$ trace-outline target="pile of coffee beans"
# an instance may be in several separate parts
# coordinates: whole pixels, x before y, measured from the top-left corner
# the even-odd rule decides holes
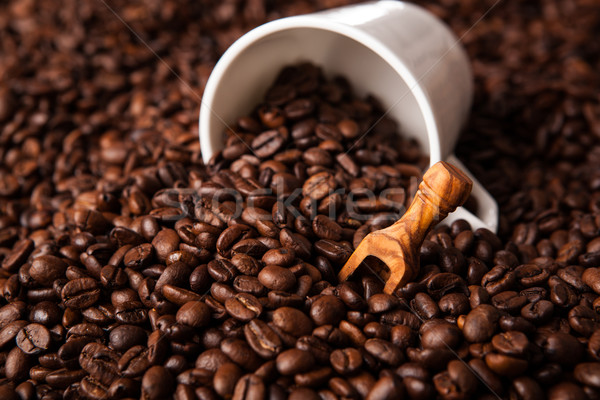
[[[463,220],[435,229],[420,248],[420,276],[393,295],[382,294],[383,282],[368,272],[342,284],[335,276],[349,254],[369,231],[385,227],[400,216],[412,199],[427,160],[412,141],[397,138],[403,127],[388,119],[375,98],[357,98],[343,76],[326,80],[318,66],[303,64],[284,68],[252,115],[242,117],[227,131],[227,148],[204,166],[197,138],[197,110],[202,88],[219,54],[247,29],[274,18],[341,5],[348,1],[223,1],[65,2],[59,9],[47,2],[16,0],[0,4],[0,242],[0,399],[218,398],[521,399],[600,399],[600,98],[598,33],[600,5],[590,0],[480,3],[449,0],[425,6],[449,23],[463,41],[471,57],[476,78],[476,104],[457,151],[499,202],[502,211],[498,236],[484,229],[472,230]]]

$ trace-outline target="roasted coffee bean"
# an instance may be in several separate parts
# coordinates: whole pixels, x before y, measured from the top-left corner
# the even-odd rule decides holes
[[[119,378],[112,383],[109,387],[107,391],[107,395],[114,398],[119,398],[134,397],[139,395],[139,383],[133,379],[127,378]]]
[[[345,375],[349,375],[355,372],[362,366],[363,358],[361,353],[357,349],[351,348],[347,348],[345,349],[337,349],[332,352],[330,356],[330,362],[332,367],[340,374]]]
[[[337,186],[335,179],[333,175],[325,171],[312,175],[302,187],[303,195],[307,196],[315,200],[320,200],[335,190]]]
[[[201,296],[192,291],[168,284],[162,286],[161,292],[165,299],[179,306],[191,301],[197,301],[201,300]],[[117,320],[119,315],[117,314]]]
[[[52,255],[42,255],[33,260],[29,269],[29,273],[32,279],[43,285],[51,285],[53,281],[64,276],[68,265],[61,259]]]
[[[441,312],[454,316],[458,316],[462,314],[466,314],[473,308],[483,303],[486,303],[489,297],[486,291],[479,286],[474,287],[470,285],[469,289],[470,293],[470,299],[462,293],[450,293],[444,296],[439,300],[438,305]]]
[[[266,265],[277,265],[282,267],[286,267],[290,266],[293,262],[295,257],[295,253],[292,249],[284,248],[279,248],[277,249],[273,249],[268,251],[263,255],[262,260]]]
[[[214,375],[212,384],[216,393],[223,397],[229,397],[233,394],[236,384],[240,378],[243,374],[242,370],[235,364],[231,363],[228,363],[221,365]]]
[[[440,273],[432,276],[427,282],[427,290],[429,294],[433,299],[438,300],[446,294],[453,292],[468,294],[467,287],[464,280],[458,275],[451,273]]]
[[[473,309],[466,317],[463,328],[462,327],[463,334],[468,341],[473,342],[483,342],[491,338],[497,328],[497,324],[500,317],[499,312],[494,307],[484,304]]]
[[[411,302],[411,306],[422,318],[426,319],[430,319],[435,317],[439,315],[440,311],[439,307],[432,298],[425,293],[418,293],[415,297]]]
[[[142,379],[141,389],[143,397],[149,399],[160,399],[169,397],[173,391],[175,384],[174,380],[167,369],[161,366],[153,366],[147,370]]]
[[[526,319],[522,317],[502,316],[499,321],[500,328],[504,331],[517,331],[522,332],[526,334],[533,334],[535,331],[535,325],[534,325]]]
[[[111,382],[118,377],[118,357],[117,353],[102,344],[96,343],[89,343],[83,348],[79,357],[79,362],[82,368],[89,373],[91,377],[105,385],[110,385]]]
[[[285,291],[291,290],[296,284],[296,278],[292,272],[288,269],[277,265],[267,265],[262,269],[258,275],[258,279],[260,283],[270,290]]]
[[[574,370],[574,376],[576,380],[585,385],[591,386],[595,388],[600,388],[600,363],[596,362],[594,363],[582,363],[577,365]]]
[[[261,158],[266,158],[271,156],[279,150],[284,143],[287,137],[287,128],[279,128],[266,131],[257,136],[251,143],[251,146],[256,155]],[[272,128],[280,127],[283,123],[284,118],[280,110],[274,109],[270,110],[265,110],[261,117],[262,122],[269,127]]]
[[[517,376],[525,372],[528,367],[528,361],[516,357],[495,353],[488,353],[485,357],[486,365],[494,372],[502,376],[508,376],[510,377]]]
[[[580,360],[583,355],[583,348],[580,342],[573,336],[569,334],[561,332],[554,332],[549,335],[542,337],[538,343],[542,349],[547,360],[553,362],[569,365],[574,365]]]
[[[83,309],[89,307],[98,301],[100,294],[100,289],[98,284],[93,278],[80,278],[68,282],[63,288],[61,292],[61,296],[65,306],[74,309]]]
[[[482,286],[486,289],[491,297],[501,292],[511,289],[515,283],[516,279],[515,273],[509,269],[509,267],[501,265],[497,265],[484,275],[481,282]]]
[[[14,347],[8,354],[4,362],[5,376],[10,380],[14,382],[18,382],[22,381],[27,378],[30,362],[31,364],[31,360],[26,353],[22,351],[19,347]]]
[[[233,287],[236,291],[241,292],[249,293],[255,296],[259,297],[267,292],[266,288],[260,282],[257,277],[242,275],[238,275],[233,282]]]
[[[142,269],[152,264],[154,254],[154,250],[153,246],[149,243],[144,243],[130,249],[124,256],[123,261],[125,266],[131,268],[135,270]]]
[[[247,370],[254,370],[262,363],[260,358],[244,340],[229,338],[222,341],[220,347],[223,353],[238,365]]]
[[[111,330],[109,337],[109,347],[119,352],[122,352],[136,345],[144,343],[147,341],[147,335],[143,328],[133,325],[121,325]]]
[[[511,387],[511,396],[520,399],[532,399],[545,397],[542,389],[538,383],[535,380],[528,377],[519,377],[514,380]]]
[[[321,364],[325,364],[329,363],[331,348],[326,342],[319,338],[313,335],[309,336],[303,336],[298,339],[295,344],[296,348],[310,352],[315,358],[317,362]]]
[[[433,319],[423,324],[420,329],[421,339],[421,343],[424,348],[457,348],[461,341],[461,333],[457,326],[446,321],[438,319]]]
[[[148,353],[149,351],[147,347],[140,345],[136,345],[127,350],[119,360],[117,365],[120,374],[125,377],[135,377],[143,375],[146,370],[151,366],[150,360],[148,358]]]
[[[545,300],[541,300],[527,304],[521,310],[521,316],[527,320],[533,323],[540,324],[548,321],[552,316],[554,312],[554,306],[552,302]]]
[[[52,340],[50,331],[45,326],[35,323],[27,325],[20,330],[16,336],[16,342],[18,347],[26,354],[31,355],[40,353],[46,351],[50,347]]]
[[[600,268],[586,268],[581,277],[582,281],[584,283],[598,294],[600,294]]]
[[[365,341],[364,346],[365,350],[374,357],[386,364],[392,367],[398,366],[404,359],[404,356],[400,350],[391,343],[381,339],[373,338]]]
[[[314,302],[312,304],[310,308],[310,316],[317,326],[330,324],[335,325],[343,318],[345,310],[343,302],[336,297],[331,295],[326,295],[319,298]]]
[[[0,348],[4,348],[8,344],[14,341],[18,333],[24,328],[28,325],[28,322],[24,320],[17,320],[11,322],[4,327],[0,331]]]
[[[282,352],[277,356],[276,361],[277,371],[283,375],[291,375],[306,372],[314,366],[315,362],[313,355],[309,352],[294,348]]]
[[[108,387],[104,385],[100,382],[89,376],[82,379],[78,388],[77,393],[80,396],[97,400],[104,398],[108,395]]]
[[[71,370],[64,368],[49,373],[45,378],[46,382],[51,386],[55,388],[59,388],[63,389],[74,383],[78,382],[87,375],[86,371],[82,370]]]
[[[265,398],[266,390],[265,384],[261,378],[254,374],[249,374],[241,377],[237,383],[235,387],[233,395],[232,400],[249,400],[260,399]]]
[[[570,382],[561,382],[563,383],[556,384],[549,388],[547,392],[547,398],[550,400],[556,400],[566,398],[577,400],[583,400],[587,398],[587,396],[583,390],[583,389],[574,383]]]
[[[250,294],[246,293],[239,293],[225,301],[224,305],[227,312],[233,317],[241,321],[247,322],[255,318],[259,317],[262,312],[263,308],[257,298]]]
[[[313,324],[310,318],[300,311],[300,310],[288,307],[281,307],[274,310],[272,318],[274,324],[283,331],[291,335],[298,337],[310,334],[313,328]]]
[[[263,358],[268,359],[275,358],[283,349],[281,340],[277,334],[264,322],[255,318],[244,327],[244,334],[248,343],[257,354]]]
[[[527,298],[514,291],[505,291],[497,294],[492,297],[491,300],[492,305],[496,307],[498,310],[508,312],[514,312],[522,308],[527,302]]]
[[[517,331],[510,331],[498,334],[493,337],[491,342],[495,350],[503,354],[515,356],[525,356],[529,346],[528,339],[524,333]]]
[[[216,259],[209,262],[207,268],[208,272],[212,278],[218,282],[230,282],[237,274],[236,268],[234,266],[231,262],[225,259]]]

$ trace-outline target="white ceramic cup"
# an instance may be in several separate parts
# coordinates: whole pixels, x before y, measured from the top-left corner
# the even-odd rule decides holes
[[[199,132],[203,158],[206,163],[224,144],[224,132],[229,124],[233,124],[239,116],[248,114],[260,101],[282,67],[299,62],[308,61],[320,66],[327,75],[342,75],[348,79],[358,95],[373,94],[389,112],[389,116],[399,123],[402,135],[416,139],[424,151],[430,155],[430,165],[442,160],[455,164],[467,173],[474,182],[472,194],[479,204],[476,215],[461,207],[447,217],[447,222],[462,218],[468,221],[474,229],[484,227],[496,232],[498,222],[498,207],[496,202],[453,154],[454,148],[472,103],[473,79],[468,59],[459,41],[445,24],[423,8],[399,1],[381,0],[342,7],[305,15],[289,17],[270,22],[256,28],[242,36],[225,52],[212,71],[203,94],[199,120]]]

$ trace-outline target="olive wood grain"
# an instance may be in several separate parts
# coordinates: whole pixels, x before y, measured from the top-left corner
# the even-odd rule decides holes
[[[419,271],[419,250],[427,234],[435,225],[467,200],[472,188],[472,181],[458,168],[448,163],[440,161],[429,168],[425,174],[413,201],[402,218],[387,228],[372,232],[364,238],[338,274],[340,281],[344,281],[350,277],[367,257],[372,256],[377,258],[386,264],[389,269],[377,268],[373,271],[386,282],[384,292],[391,294],[397,289],[416,277]]]

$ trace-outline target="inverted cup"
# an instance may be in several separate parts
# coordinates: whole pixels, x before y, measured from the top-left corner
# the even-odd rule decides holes
[[[307,61],[322,67],[326,75],[341,75],[347,77],[358,95],[373,94],[388,111],[388,115],[400,124],[402,135],[416,139],[430,158],[430,166],[441,159],[457,164],[453,152],[461,128],[468,115],[472,101],[473,81],[467,57],[458,40],[442,22],[422,8],[408,3],[383,0],[343,7],[306,15],[285,18],[267,23],[245,34],[226,51],[216,65],[207,83],[202,100],[199,122],[199,132],[203,158],[206,163],[215,152],[223,148],[223,132],[240,116],[249,113],[259,102],[281,68],[288,65]],[[478,209],[475,216],[462,207],[448,216],[449,220],[463,218],[470,222],[474,229],[482,227],[497,231],[498,205],[475,179],[473,195],[477,199]]]

